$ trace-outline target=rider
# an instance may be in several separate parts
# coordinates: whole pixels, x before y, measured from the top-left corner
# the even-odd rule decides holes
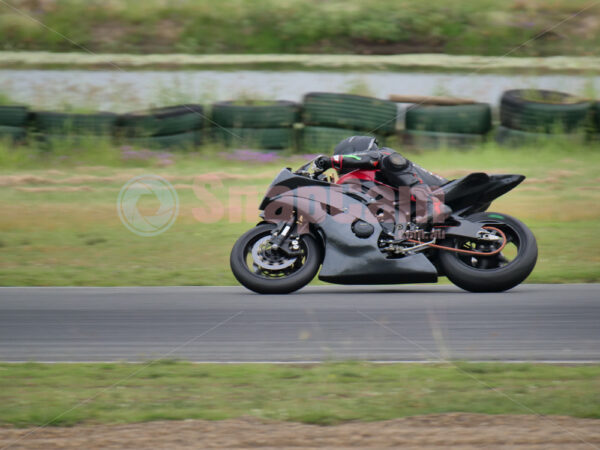
[[[389,148],[379,148],[376,139],[370,136],[352,136],[342,141],[335,147],[333,156],[320,156],[315,161],[315,165],[323,171],[332,168],[343,174],[356,170],[376,170],[376,180],[394,187],[405,186],[410,187],[410,193],[416,203],[423,205],[431,205],[431,208],[427,207],[425,212],[414,219],[418,223],[426,223],[437,222],[449,215],[453,211],[439,199],[437,195],[433,195],[433,188],[441,186],[449,180],[428,171]]]

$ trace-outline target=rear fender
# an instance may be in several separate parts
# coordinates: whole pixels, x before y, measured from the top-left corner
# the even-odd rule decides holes
[[[484,202],[489,202],[503,195],[513,189],[527,178],[523,175],[513,174],[506,174],[504,175],[491,175],[489,178],[490,180],[480,200]]]
[[[487,209],[492,201],[508,192],[521,183],[525,178],[525,176],[516,174],[496,175],[488,175],[484,173],[473,173],[463,178],[451,182],[441,187],[444,193],[446,203],[456,212],[463,214],[468,214]]]

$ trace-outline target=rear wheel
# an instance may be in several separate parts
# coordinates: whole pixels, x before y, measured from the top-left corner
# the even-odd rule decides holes
[[[279,249],[273,249],[271,242],[272,233],[276,227],[272,224],[260,224],[240,237],[233,247],[230,258],[230,264],[233,274],[240,283],[252,291],[263,294],[286,294],[302,288],[314,278],[320,266],[322,252],[320,246],[311,235],[306,234],[297,238],[298,245],[292,256]]]
[[[536,240],[533,234],[522,222],[508,215],[484,212],[471,215],[469,219],[482,222],[483,226],[487,225],[500,230],[506,237],[506,244],[500,253],[489,256],[484,256],[448,251],[441,251],[439,255],[440,266],[446,276],[456,285],[466,290],[474,292],[501,292],[512,288],[524,281],[536,265],[538,251]],[[451,238],[443,244],[458,249],[479,252],[492,252],[501,246],[501,240],[486,242],[464,238]],[[499,234],[490,227],[490,234]]]

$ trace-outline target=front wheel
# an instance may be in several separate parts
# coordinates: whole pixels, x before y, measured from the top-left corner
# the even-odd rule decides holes
[[[456,285],[468,291],[475,292],[501,292],[512,288],[523,282],[532,271],[536,264],[538,252],[536,240],[532,232],[520,221],[505,214],[482,212],[468,217],[469,219],[501,230],[506,235],[506,245],[501,252],[491,256],[483,256],[447,251],[441,251],[439,255],[440,267],[446,276]],[[452,238],[443,244],[459,249],[481,252],[490,252],[494,250],[493,246],[498,244],[486,244],[465,238]]]
[[[233,274],[240,283],[252,291],[263,294],[286,294],[300,289],[312,280],[318,271],[322,257],[321,247],[311,235],[306,234],[297,238],[299,249],[291,256],[280,250],[274,250],[271,245],[271,233],[277,228],[272,224],[260,224],[247,232],[238,239],[233,248],[230,257],[230,264]]]

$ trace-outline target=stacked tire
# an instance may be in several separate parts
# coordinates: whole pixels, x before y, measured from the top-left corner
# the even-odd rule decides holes
[[[592,141],[600,141],[600,102],[595,102],[592,106],[592,115],[591,113],[592,122],[590,136]]]
[[[353,135],[369,135],[379,138],[380,142],[387,136],[396,132],[397,107],[395,103],[375,98],[348,94],[314,92],[305,95],[303,103],[303,112],[302,149],[307,152],[328,153],[342,140]]]
[[[547,139],[550,135],[554,138],[561,137],[568,140],[578,140],[582,138],[589,127],[594,105],[590,102],[566,93],[546,90],[522,89],[520,90],[510,90],[503,93],[500,104],[500,125],[498,129],[496,138],[499,143],[506,143],[510,145],[532,143]]]
[[[29,112],[26,106],[0,106],[0,141],[21,142],[26,138],[26,128],[29,116]]]
[[[77,144],[83,141],[106,139],[111,140],[113,135],[118,116],[116,114],[107,112],[100,112],[85,114],[70,113],[47,111],[39,111],[34,114],[34,124],[35,128],[40,134],[41,140],[53,148],[56,145],[73,144]]]
[[[193,104],[181,105],[150,109],[148,110],[128,113],[120,116],[118,122],[118,134],[122,143],[139,147],[155,149],[182,149],[196,147],[202,143],[205,124],[204,106]]]
[[[279,150],[295,147],[296,142],[294,125],[300,120],[300,104],[288,101],[278,101],[258,103],[240,104],[228,101],[212,104],[213,135],[216,141],[228,147],[240,147],[270,150]]]
[[[445,106],[413,105],[407,108],[405,116],[405,129],[402,135],[403,141],[406,145],[419,148],[458,147],[467,147],[482,143],[493,126],[490,105],[483,103],[474,103],[472,104]]]

